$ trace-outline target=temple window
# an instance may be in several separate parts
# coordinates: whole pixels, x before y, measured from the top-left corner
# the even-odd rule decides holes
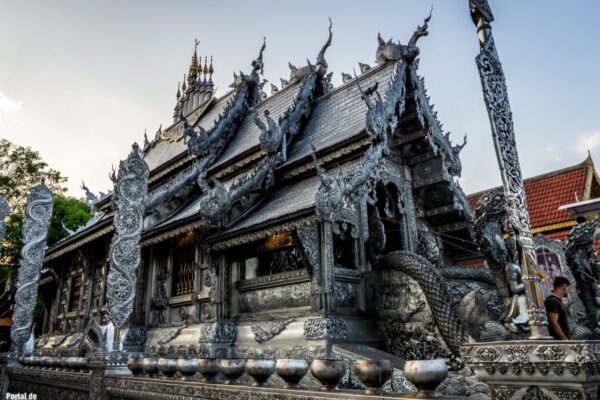
[[[335,267],[350,269],[356,269],[358,264],[357,251],[357,240],[351,237],[349,232],[347,232],[343,235],[333,235],[333,246]]]
[[[240,260],[240,279],[251,279],[262,276],[297,270],[304,267],[293,236],[290,232],[285,232],[272,235],[260,241],[245,246],[239,250]]]
[[[82,275],[80,274],[73,277],[73,281],[71,295],[68,308],[69,312],[78,311],[81,297],[82,283]]]
[[[194,289],[194,275],[195,269],[194,254],[195,254],[193,246],[187,246],[187,247],[175,249],[173,263],[173,293],[177,296],[192,293]]]

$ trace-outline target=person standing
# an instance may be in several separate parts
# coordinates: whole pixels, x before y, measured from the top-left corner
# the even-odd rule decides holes
[[[568,291],[570,284],[569,280],[561,276],[558,276],[554,278],[553,288],[550,295],[546,299],[544,303],[547,313],[550,334],[554,339],[561,340],[569,340],[569,330],[567,310],[561,299],[568,297]]]

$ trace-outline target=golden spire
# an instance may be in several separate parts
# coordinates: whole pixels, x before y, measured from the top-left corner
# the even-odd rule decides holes
[[[179,102],[180,96],[181,98],[180,86],[180,82],[178,82],[176,97]]]
[[[203,72],[205,75],[208,74],[207,58],[205,55],[204,67]]]
[[[211,55],[210,65],[209,67],[209,71],[208,71],[211,77],[214,72],[213,63],[213,56]]]
[[[186,83],[186,74],[184,74],[184,76],[183,83],[181,88],[183,92],[185,92],[187,88]]]

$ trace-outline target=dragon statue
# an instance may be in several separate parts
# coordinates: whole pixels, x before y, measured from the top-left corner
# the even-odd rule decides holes
[[[577,291],[586,311],[587,316],[583,324],[591,329],[596,329],[599,327],[600,315],[600,261],[596,256],[594,246],[596,231],[599,221],[593,220],[574,226],[568,235],[565,251],[566,260],[576,282]]]
[[[502,191],[498,189],[484,194],[479,200],[475,208],[475,219],[474,226],[476,242],[486,261],[499,297],[500,305],[500,314],[494,319],[515,333],[529,332],[524,292],[524,286],[521,276],[521,270],[519,264],[515,262],[516,258],[516,245],[512,234],[505,240],[504,235],[506,230],[508,213],[508,205]]]
[[[108,305],[107,310],[112,322],[118,329],[126,322],[132,312],[136,289],[137,271],[141,262],[141,251],[140,242],[143,226],[143,220],[147,198],[147,191],[149,172],[148,166],[143,159],[143,152],[135,142],[131,152],[126,160],[121,161],[115,187],[113,202],[115,213],[114,219],[115,233],[112,239],[109,252],[110,266],[106,281]]]
[[[52,191],[43,183],[31,188],[25,211],[26,218],[23,224],[23,245],[18,273],[16,286],[15,301],[10,337],[15,351],[22,351],[33,334],[33,311],[36,301],[38,289],[38,283],[43,263],[44,254],[47,247],[47,240],[48,230],[52,213],[53,203]]]
[[[460,347],[467,339],[466,333],[458,316],[456,308],[452,305],[452,299],[449,293],[447,282],[444,278],[428,260],[414,253],[406,251],[394,251],[381,256],[378,261],[378,268],[397,270],[404,273],[416,281],[424,293],[432,313],[434,319],[448,347],[454,355],[460,355]]]

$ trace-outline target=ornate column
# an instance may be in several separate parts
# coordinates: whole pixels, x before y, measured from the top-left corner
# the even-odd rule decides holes
[[[516,146],[512,117],[504,75],[493,38],[490,23],[494,20],[487,0],[469,0],[470,12],[478,33],[480,42],[480,53],[476,58],[481,80],[484,98],[490,122],[495,149],[504,187],[504,192],[509,208],[509,217],[510,223],[516,234],[521,264],[522,278],[525,284],[528,307],[529,324],[531,328],[531,339],[549,339],[547,324],[547,319],[540,287],[540,279],[534,272],[536,265],[536,258],[525,195],[524,188]]]
[[[136,291],[137,272],[141,261],[141,251],[140,242],[147,197],[147,185],[149,174],[149,169],[143,158],[143,153],[135,142],[128,158],[120,163],[118,178],[113,175],[111,178],[115,184],[113,203],[115,210],[114,220],[115,232],[109,249],[110,267],[107,278],[107,307],[109,316],[115,327],[113,350],[119,350],[119,331],[132,312]]]
[[[32,188],[25,210],[26,216],[23,226],[23,247],[21,251],[21,257],[16,286],[15,302],[10,336],[13,344],[13,351],[21,352],[25,343],[30,339],[33,319],[33,311],[37,297],[39,276],[43,263],[44,254],[47,247],[47,236],[53,204],[52,192],[43,183]]]

